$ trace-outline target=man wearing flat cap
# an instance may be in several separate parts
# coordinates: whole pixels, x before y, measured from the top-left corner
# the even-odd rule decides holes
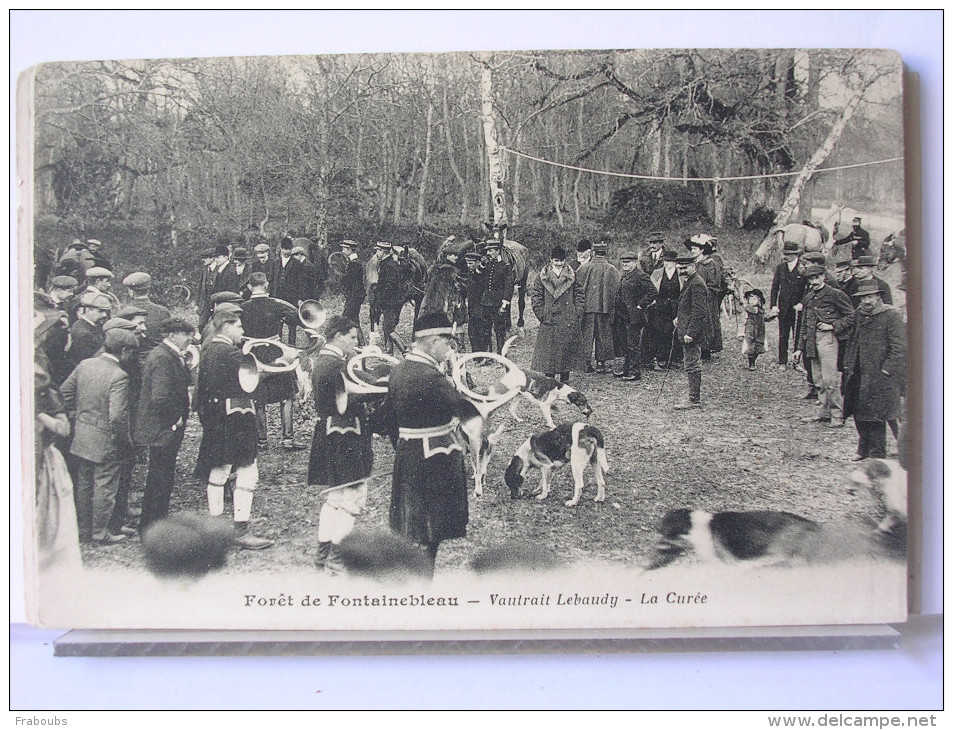
[[[616,347],[616,354],[624,358],[623,370],[613,373],[627,382],[641,379],[641,355],[642,334],[646,321],[646,311],[655,299],[656,291],[648,274],[643,271],[638,261],[638,255],[633,251],[627,251],[621,255],[622,274],[616,302],[614,343]]]
[[[66,352],[67,369],[71,372],[82,360],[96,356],[103,344],[104,340],[103,325],[110,316],[111,310],[111,301],[103,294],[86,293],[79,300],[77,319],[70,329],[70,345]]]
[[[145,311],[145,317],[144,321],[146,332],[143,344],[142,358],[143,362],[148,352],[162,340],[161,324],[171,317],[170,309],[151,300],[150,295],[152,279],[148,273],[142,272],[134,272],[125,277],[122,283],[130,292],[129,304]]]
[[[391,372],[387,397],[373,418],[375,431],[390,436],[395,447],[389,522],[391,530],[422,547],[428,560],[431,577],[440,541],[465,537],[468,520],[467,484],[463,451],[456,433],[461,418],[470,414],[463,410],[469,405],[440,369],[453,350],[452,323],[443,312],[421,314],[415,323],[413,348]]]
[[[886,458],[886,424],[890,424],[896,438],[899,430],[899,421],[903,418],[902,397],[905,393],[906,336],[903,316],[898,310],[882,302],[882,294],[876,282],[869,279],[861,282],[853,296],[857,306],[857,320],[852,335],[845,348],[844,365],[844,417],[853,416],[859,437],[857,452],[852,460],[859,461],[869,458]]]
[[[803,357],[808,365],[818,392],[818,411],[815,416],[803,418],[802,423],[828,421],[831,428],[843,427],[843,401],[840,390],[838,366],[838,355],[842,342],[850,339],[855,321],[854,308],[848,296],[839,289],[827,284],[824,267],[813,263],[804,271],[809,286],[803,300],[803,311],[797,337],[797,349],[793,356],[796,362]]]
[[[65,381],[61,389],[67,415],[73,424],[73,438],[70,449],[71,454],[78,459],[77,487],[74,493],[81,542],[92,541],[101,545],[111,545],[125,540],[126,535],[110,529],[121,478],[121,465],[132,453],[129,413],[128,376],[121,363],[138,357],[138,341],[133,333],[117,328],[105,335],[104,352],[98,356],[82,361]]]
[[[97,239],[88,239],[86,242],[89,254],[93,257],[94,262],[94,266],[103,268],[108,270],[112,270],[112,263],[102,252],[103,245],[101,241]]]
[[[67,311],[71,325],[75,322],[78,314],[79,297],[89,294],[106,296],[110,303],[110,312],[113,313],[119,309],[119,301],[111,291],[112,280],[114,276],[112,272],[104,268],[98,267],[92,267],[86,271],[86,284],[76,293],[80,296],[67,302]]]
[[[273,267],[273,262],[271,258],[271,247],[266,243],[260,243],[254,246],[255,259],[251,263],[252,271],[265,273],[265,275],[270,277]]]

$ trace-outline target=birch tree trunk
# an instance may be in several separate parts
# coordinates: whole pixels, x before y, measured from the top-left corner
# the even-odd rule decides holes
[[[449,166],[460,188],[461,202],[461,208],[459,220],[461,224],[466,223],[468,216],[468,192],[465,179],[461,173],[455,159],[455,150],[451,128],[451,123],[449,115],[449,109],[446,84],[444,85],[442,96],[443,126]]]
[[[854,93],[847,103],[822,144],[814,153],[793,181],[774,221],[774,227],[786,225],[798,207],[802,190],[815,171],[830,155],[863,97],[867,87],[866,86]],[[769,231],[754,254],[759,262],[764,263],[772,250],[777,245],[778,237]]]
[[[418,194],[416,217],[416,222],[419,227],[423,225],[426,208],[427,185],[430,167],[432,140],[432,126],[434,106],[432,96],[428,102],[426,125],[426,132],[424,157]]]
[[[490,190],[492,195],[493,215],[493,224],[500,224],[506,222],[505,201],[503,182],[503,167],[494,112],[493,99],[493,85],[492,70],[490,66],[491,55],[486,52],[478,55],[482,65],[480,88],[481,92],[481,112],[487,156]]]

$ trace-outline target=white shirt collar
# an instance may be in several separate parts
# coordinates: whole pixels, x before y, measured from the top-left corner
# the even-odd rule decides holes
[[[799,261],[796,257],[790,262],[786,262],[788,267],[789,271],[793,272],[796,267],[798,266]]]

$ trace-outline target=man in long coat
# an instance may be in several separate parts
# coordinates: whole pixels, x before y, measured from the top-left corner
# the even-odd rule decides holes
[[[336,547],[351,532],[357,516],[363,511],[367,500],[367,486],[364,479],[371,474],[373,463],[372,435],[367,422],[367,409],[361,397],[343,392],[347,361],[354,356],[358,342],[356,322],[341,316],[332,316],[325,327],[326,343],[315,358],[311,374],[316,417],[309,462],[308,484],[327,491],[318,519],[316,567],[332,575],[341,571]],[[346,399],[343,409],[339,400]]]
[[[360,313],[361,307],[366,297],[365,280],[365,271],[357,253],[357,243],[352,240],[345,240],[340,243],[342,253],[347,259],[347,263],[340,281],[341,292],[344,299],[344,304],[342,316],[354,322],[358,328],[358,345],[362,346],[366,343],[360,324]]]
[[[557,245],[551,252],[549,261],[530,285],[531,306],[540,323],[534,348],[532,369],[543,373],[550,377],[558,376],[563,383],[568,382],[570,371],[578,367],[577,342],[583,302],[582,291],[576,280],[575,272],[566,261],[566,250]]]
[[[191,374],[184,361],[184,353],[195,332],[194,326],[183,319],[168,319],[159,327],[165,336],[159,344],[151,350],[145,361],[134,432],[136,444],[148,448],[148,468],[138,529],[141,536],[152,523],[167,517],[174,478],[177,455],[183,440],[190,405],[189,396]]]
[[[906,349],[905,326],[901,313],[896,309],[883,303],[877,283],[869,280],[862,283],[855,294],[857,305],[857,320],[844,357],[844,417],[853,415],[859,436],[858,446],[854,461],[870,458],[886,458],[886,423],[903,418],[901,399],[904,388]]]
[[[295,307],[298,306],[301,287],[301,264],[292,256],[293,246],[291,239],[286,237],[281,240],[279,247],[279,255],[273,266],[272,271],[268,276],[270,296],[281,299]],[[288,323],[287,342],[292,345],[296,345],[296,325]]]
[[[615,317],[615,335],[616,353],[624,358],[623,370],[614,374],[624,380],[632,381],[641,379],[642,335],[646,320],[645,311],[655,299],[656,291],[649,276],[640,268],[637,252],[624,252],[620,258],[623,271],[617,298]]]
[[[612,323],[621,276],[617,268],[606,260],[607,246],[603,241],[593,245],[593,259],[581,265],[576,272],[576,278],[583,295],[583,312],[579,344],[581,357],[585,360],[587,372],[608,373],[605,363],[614,357],[614,349]],[[595,368],[590,364],[594,353]]]
[[[387,433],[396,445],[389,523],[392,530],[425,548],[432,568],[441,541],[465,536],[468,519],[467,483],[463,451],[457,432],[461,411],[468,404],[439,368],[452,351],[452,325],[445,313],[425,313],[415,322],[413,348],[391,373],[387,397],[378,412],[377,429]]]
[[[702,407],[700,398],[702,377],[701,358],[702,351],[710,342],[713,331],[709,294],[704,281],[696,272],[696,257],[691,254],[684,254],[679,256],[676,263],[681,285],[681,291],[677,313],[676,326],[676,335],[682,342],[685,370],[688,382],[688,395],[687,400],[675,406],[675,410],[688,410]]]
[[[662,257],[662,265],[650,273],[650,279],[657,292],[654,302],[650,304],[646,311],[647,319],[643,337],[647,341],[643,346],[643,356],[645,364],[650,365],[654,362],[655,369],[660,370],[682,362],[683,356],[682,344],[676,336],[673,323],[676,318],[681,289],[681,281],[678,275],[676,262],[678,254],[673,250],[664,250]]]
[[[261,549],[270,547],[274,541],[252,535],[249,528],[254,492],[258,484],[257,443],[254,405],[248,393],[243,390],[239,378],[242,355],[239,345],[244,332],[239,314],[225,311],[216,313],[212,319],[212,335],[201,360],[195,394],[196,407],[203,429],[195,471],[195,478],[207,481],[207,496],[210,516],[215,517],[223,515],[225,485],[233,469],[237,477],[233,497],[233,519],[236,533],[235,544],[244,549]]]
[[[792,241],[784,241],[782,253],[782,260],[775,269],[770,292],[770,302],[771,312],[777,317],[779,329],[778,362],[781,368],[787,368],[789,342],[795,327],[797,315],[796,307],[802,300],[806,284],[799,265],[800,246]]]
[[[809,366],[813,381],[818,390],[818,412],[816,416],[802,418],[802,423],[829,421],[831,428],[843,427],[843,403],[838,380],[838,365],[841,342],[850,339],[855,319],[854,308],[847,295],[838,288],[828,285],[826,279],[826,270],[820,264],[813,264],[804,270],[809,288],[803,299],[803,312],[797,339],[796,361],[803,357]]]
[[[391,336],[398,324],[401,311],[405,302],[405,291],[401,275],[401,269],[392,252],[393,245],[388,242],[378,242],[376,246],[380,255],[377,266],[377,282],[375,286],[375,302],[381,313],[381,336],[384,349],[389,353],[393,352],[394,345]]]
[[[707,237],[697,236],[688,241],[690,249],[695,252],[696,260],[696,271],[705,283],[709,297],[710,318],[712,323],[712,332],[708,345],[702,348],[702,360],[709,360],[712,353],[717,353],[723,351],[723,344],[720,320],[720,308],[721,294],[724,284],[724,270],[719,258],[713,257],[713,245]]]
[[[144,361],[146,355],[163,340],[164,335],[161,330],[161,325],[171,318],[170,310],[166,307],[151,300],[150,295],[152,278],[147,272],[133,272],[124,278],[122,282],[130,292],[130,298],[128,303],[146,311],[145,321],[146,333],[143,345],[142,360]]]

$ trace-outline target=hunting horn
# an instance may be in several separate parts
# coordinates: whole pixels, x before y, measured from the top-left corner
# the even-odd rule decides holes
[[[452,363],[451,378],[457,390],[469,400],[485,419],[494,411],[517,396],[522,388],[526,386],[527,380],[524,371],[517,365],[501,355],[491,352],[471,352],[453,358]],[[502,391],[491,388],[488,393],[479,393],[468,386],[465,381],[465,368],[468,362],[476,360],[490,360],[506,368],[506,373],[499,382],[507,388]]]
[[[401,361],[397,357],[384,353],[378,346],[368,346],[349,359],[336,392],[336,405],[339,413],[343,414],[347,409],[349,398],[353,396],[361,397],[382,395],[387,393],[391,368]],[[368,368],[366,361],[371,359],[387,363],[386,369],[378,366],[377,370]]]

